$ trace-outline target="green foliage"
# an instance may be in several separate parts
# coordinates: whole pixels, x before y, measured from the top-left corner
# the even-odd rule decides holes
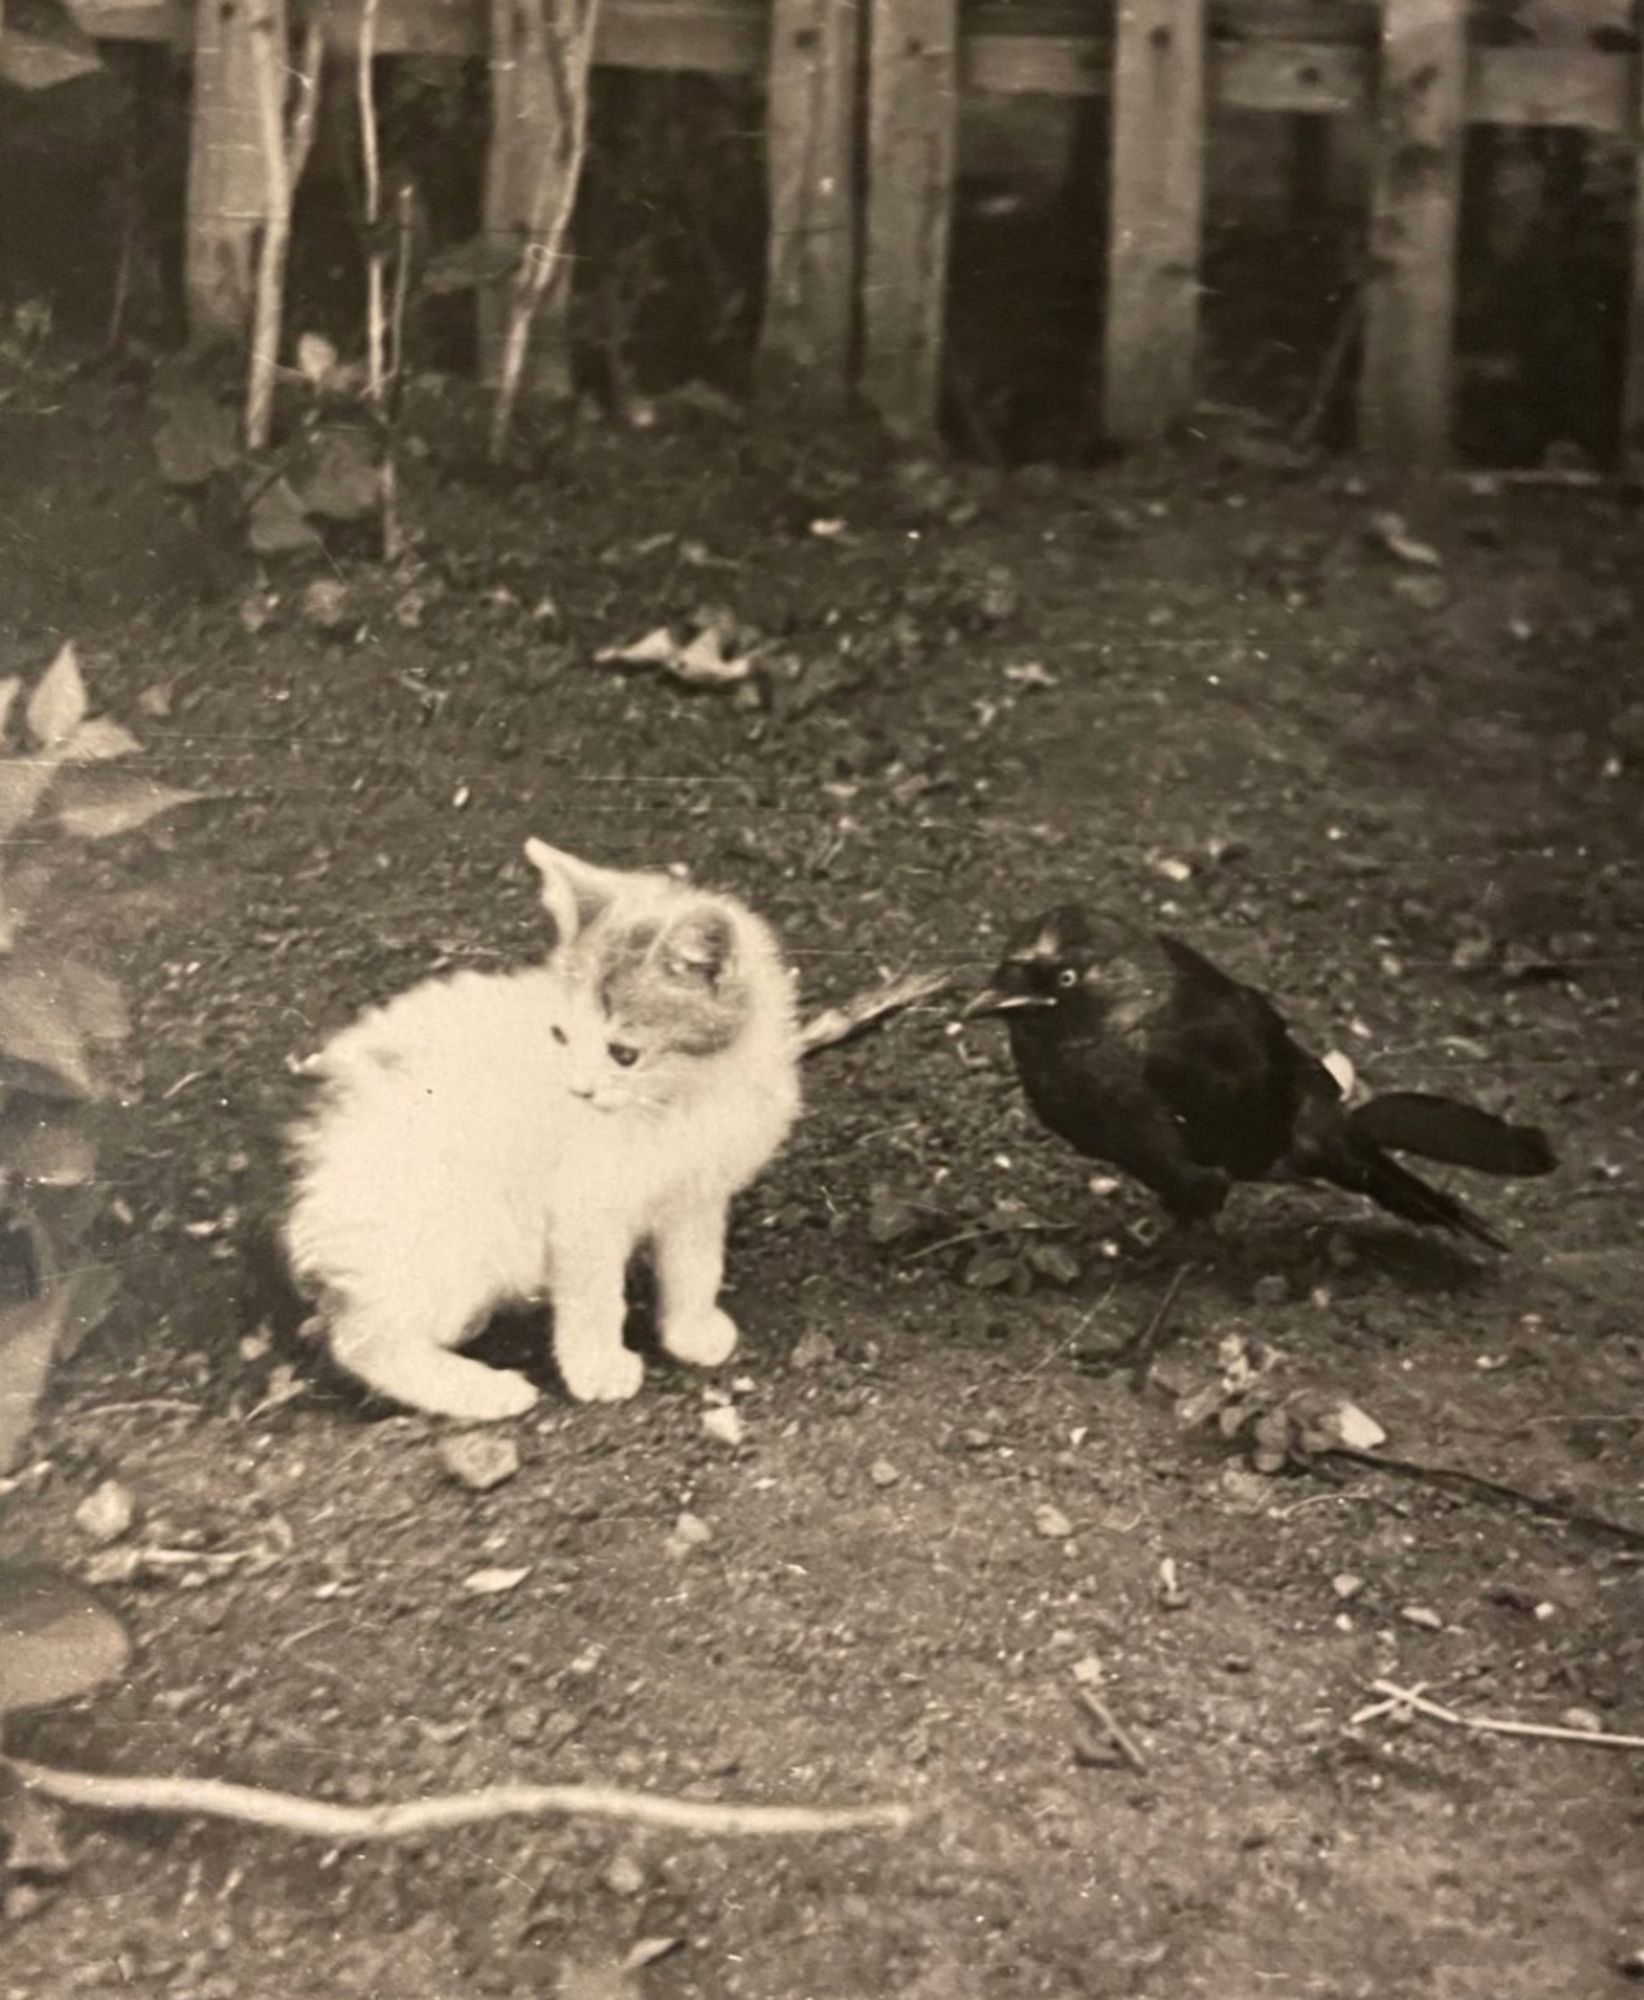
[[[95,1211],[96,1115],[107,1090],[103,1066],[129,1030],[118,986],[95,966],[37,943],[32,933],[51,908],[61,866],[74,843],[113,837],[197,796],[114,767],[140,748],[134,736],[111,718],[93,715],[74,649],[66,645],[30,689],[19,678],[0,680],[0,1474],[14,1466],[53,1365],[103,1315],[114,1289],[113,1274],[78,1255],[79,1240]],[[130,1650],[124,1627],[87,1590],[47,1568],[0,1564],[0,1713],[64,1700],[89,1690],[120,1669]]]

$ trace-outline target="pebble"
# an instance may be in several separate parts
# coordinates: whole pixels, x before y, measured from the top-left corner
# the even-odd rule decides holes
[[[887,1488],[897,1484],[901,1476],[897,1468],[885,1458],[877,1458],[869,1468],[869,1478],[876,1487]]]
[[[1067,1515],[1054,1505],[1046,1503],[1035,1507],[1033,1514],[1033,1523],[1036,1534],[1047,1539],[1065,1539],[1074,1533],[1073,1524]]]
[[[535,1705],[526,1704],[507,1709],[502,1720],[503,1733],[511,1741],[520,1745],[535,1742],[543,1728],[543,1711]]]
[[[794,1370],[807,1371],[824,1366],[834,1360],[837,1351],[831,1339],[819,1330],[813,1330],[802,1336],[790,1351],[789,1364]]]
[[[689,1511],[682,1511],[677,1517],[667,1543],[668,1553],[677,1556],[685,1556],[695,1549],[705,1546],[713,1540],[713,1530],[707,1522]]]
[[[512,1438],[489,1431],[472,1430],[453,1434],[440,1439],[438,1454],[442,1468],[456,1483],[472,1491],[486,1492],[514,1477],[520,1468],[519,1448]]]
[[[1331,1585],[1336,1597],[1344,1602],[1351,1602],[1360,1596],[1365,1588],[1365,1579],[1351,1572],[1340,1572],[1331,1578]]]
[[[1601,1733],[1603,1726],[1601,1718],[1593,1711],[1579,1707],[1570,1707],[1561,1713],[1560,1720],[1564,1727],[1590,1733]]]
[[[625,1897],[635,1896],[642,1892],[646,1884],[644,1872],[632,1855],[620,1853],[609,1863],[604,1876],[605,1886],[614,1894]]]
[[[1408,1605],[1401,1608],[1400,1615],[1405,1622],[1421,1629],[1436,1631],[1443,1629],[1443,1619],[1437,1612],[1428,1607],[1420,1605]]]
[[[136,1521],[137,1505],[133,1492],[117,1480],[109,1479],[99,1484],[77,1507],[74,1514],[74,1524],[80,1533],[100,1548],[119,1540],[130,1531]]]
[[[733,1448],[743,1441],[745,1430],[742,1418],[734,1406],[726,1405],[704,1410],[700,1426],[706,1435],[717,1442]]]

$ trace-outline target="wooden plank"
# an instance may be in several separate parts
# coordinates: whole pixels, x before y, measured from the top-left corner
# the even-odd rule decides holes
[[[595,60],[601,66],[715,74],[748,74],[763,67],[770,29],[762,0],[609,0],[599,25]],[[488,44],[486,0],[381,0],[375,44],[383,55],[413,53],[483,58]],[[179,0],[153,0],[153,4],[127,6],[120,0],[72,0],[71,11],[82,28],[97,39],[186,44],[192,35],[190,12]],[[333,18],[332,44],[346,54],[357,47],[360,0],[342,0]]]
[[[267,212],[266,173],[252,51],[253,6],[225,7],[220,0],[198,0],[195,20],[189,170],[187,179],[184,284],[187,325],[191,340],[206,344],[244,341],[250,328],[254,244]]]
[[[1628,132],[1632,126],[1631,87],[1636,58],[1626,53],[1602,53],[1586,48],[1505,47],[1473,50],[1469,61],[1468,112],[1469,122],[1532,126],[1567,126],[1614,134]]]
[[[1245,111],[1339,115],[1362,112],[1371,100],[1374,62],[1370,51],[1349,45],[1266,41],[1216,45],[1211,62],[1211,91],[1216,103]]]
[[[891,428],[904,435],[921,435],[934,428],[939,400],[951,210],[957,151],[958,47],[956,0],[871,0],[868,90],[868,182],[864,221],[861,390]]]
[[[487,60],[490,86],[490,125],[482,225],[488,245],[521,247],[537,241],[543,222],[564,197],[563,166],[575,150],[567,105],[560,100],[569,59],[563,47],[554,46],[570,29],[559,22],[559,0],[491,0],[491,44]],[[534,319],[523,382],[527,395],[567,400],[572,393],[569,317],[571,261],[562,257],[550,275]],[[502,359],[516,291],[513,271],[478,294],[480,376],[485,386],[496,387],[502,378]],[[546,176],[553,184],[544,207],[540,190]]]
[[[1124,443],[1157,438],[1192,410],[1196,394],[1206,83],[1203,0],[1121,0],[1116,18],[1111,125],[1111,207],[1103,365],[1102,427],[1106,435]]]
[[[849,395],[858,270],[857,184],[858,84],[863,16],[855,0],[774,0],[767,91],[766,138],[769,218],[765,309],[755,368],[760,396],[774,400],[802,396],[809,404],[843,405]]]
[[[1467,65],[1465,0],[1384,0],[1382,59],[1376,108],[1364,349],[1360,389],[1360,442],[1372,455],[1418,470],[1443,464],[1449,446],[1464,107]]]

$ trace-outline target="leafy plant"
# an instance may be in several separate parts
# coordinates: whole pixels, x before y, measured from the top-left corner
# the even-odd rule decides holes
[[[904,1264],[933,1258],[972,1289],[1002,1291],[1021,1297],[1041,1286],[1065,1288],[1077,1282],[1083,1269],[1080,1259],[1063,1243],[1053,1240],[1071,1226],[1042,1218],[1016,1197],[1004,1196],[988,1202],[970,1196],[949,1207],[910,1199],[880,1185],[871,1192],[867,1230],[872,1241],[894,1252]]]
[[[96,1211],[96,1142],[109,1054],[129,1032],[118,986],[94,965],[39,941],[61,892],[60,873],[74,845],[122,834],[198,796],[113,767],[141,747],[123,725],[92,713],[74,649],[66,645],[29,691],[18,677],[0,680],[0,1475],[14,1467],[53,1363],[72,1348],[105,1312],[113,1292],[113,1271],[86,1260],[80,1246]],[[130,1649],[124,1628],[92,1593],[48,1567],[0,1564],[0,1728],[8,1712],[73,1698],[119,1671]]]

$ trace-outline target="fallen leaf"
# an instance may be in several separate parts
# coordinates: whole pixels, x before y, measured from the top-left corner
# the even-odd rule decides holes
[[[23,1709],[53,1705],[80,1696],[121,1672],[129,1659],[132,1645],[125,1627],[86,1587],[57,1571],[38,1565],[0,1565],[0,1716]]]
[[[74,645],[69,641],[63,645],[30,694],[25,710],[30,736],[41,749],[62,749],[85,720],[88,700]]]
[[[462,1580],[462,1588],[470,1594],[478,1596],[501,1595],[513,1590],[530,1575],[532,1565],[511,1568],[497,1567],[482,1568],[471,1573]]]

